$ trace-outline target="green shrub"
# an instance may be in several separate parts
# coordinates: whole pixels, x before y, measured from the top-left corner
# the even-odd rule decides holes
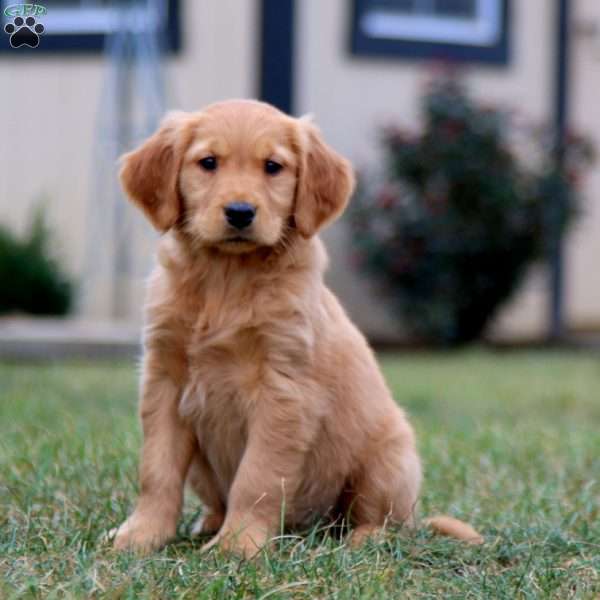
[[[527,136],[535,151],[536,161],[519,156],[507,139],[509,132],[514,132],[507,114],[495,108],[478,106],[468,95],[458,79],[449,76],[433,84],[424,97],[424,131],[416,136],[393,126],[383,130],[383,144],[386,158],[383,176],[371,185],[361,180],[350,218],[358,251],[358,263],[374,279],[396,308],[404,324],[423,341],[456,345],[478,338],[497,310],[517,289],[529,265],[543,254],[553,239],[561,237],[575,213],[577,202],[575,185],[579,170],[591,157],[591,148],[584,140],[572,136],[564,150],[564,163],[556,160],[555,146],[549,136]]]
[[[24,312],[37,315],[65,315],[72,305],[72,285],[48,250],[49,233],[41,212],[37,211],[25,240],[20,240],[4,227],[0,227],[0,313],[15,312]]]

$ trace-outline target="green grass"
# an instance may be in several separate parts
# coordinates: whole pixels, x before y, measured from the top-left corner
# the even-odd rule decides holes
[[[424,515],[442,512],[469,520],[484,533],[488,542],[482,547],[470,547],[420,530],[410,535],[394,532],[359,551],[351,551],[326,533],[314,530],[306,537],[288,536],[250,563],[214,552],[204,555],[186,533],[199,508],[191,497],[187,502],[178,540],[146,559],[113,552],[101,536],[126,517],[137,494],[136,466],[140,437],[135,411],[136,375],[131,365],[0,365],[0,597],[215,598],[571,598],[599,598],[600,590],[600,356],[570,352],[493,353],[475,350],[463,353],[384,356],[381,361],[396,397],[408,410],[417,429],[426,472],[421,511]]]

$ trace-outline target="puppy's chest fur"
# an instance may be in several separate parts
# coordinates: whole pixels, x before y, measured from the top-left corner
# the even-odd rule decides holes
[[[310,369],[314,343],[314,324],[309,320],[304,308],[310,299],[306,297],[307,284],[295,270],[278,269],[274,273],[265,265],[248,265],[246,270],[233,261],[204,266],[203,270],[183,269],[169,265],[169,269],[159,271],[154,285],[163,288],[160,306],[150,307],[147,345],[168,345],[173,355],[182,358],[186,367],[177,374],[182,391],[179,412],[194,428],[210,463],[225,487],[232,478],[245,446],[248,422],[261,398],[267,395],[271,397],[288,377],[297,378],[299,372]],[[151,288],[150,297],[155,293]]]

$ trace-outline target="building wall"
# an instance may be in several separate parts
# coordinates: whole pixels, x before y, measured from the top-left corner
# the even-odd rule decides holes
[[[48,201],[50,222],[59,233],[56,247],[71,271],[81,280],[88,231],[89,203],[95,169],[92,156],[97,137],[97,118],[107,71],[100,57],[68,55],[19,57],[8,54],[0,56],[0,80],[3,134],[0,138],[0,221],[21,230],[34,202],[43,195]],[[390,121],[417,127],[419,122],[419,90],[430,74],[422,62],[358,58],[348,53],[349,2],[345,0],[297,0],[296,5],[296,113],[313,113],[328,140],[361,170],[378,164],[377,126]],[[215,100],[233,97],[254,97],[258,88],[258,0],[184,1],[184,51],[168,61],[168,107],[193,110]],[[555,3],[544,0],[513,1],[512,36],[512,59],[508,67],[470,66],[467,77],[473,93],[481,99],[514,108],[518,114],[531,121],[548,121],[552,110]],[[570,237],[567,252],[568,278],[567,315],[572,326],[600,325],[600,270],[594,268],[595,257],[600,256],[600,203],[594,201],[600,190],[599,168],[587,184],[586,216]],[[395,337],[401,332],[394,318],[351,266],[352,242],[343,222],[325,233],[332,257],[329,279],[354,318],[372,335],[379,338]],[[600,121],[597,117],[597,91],[600,87],[600,41],[576,38],[573,73],[573,121],[600,142]],[[547,309],[545,273],[540,266],[532,272],[523,290],[496,320],[496,336],[527,337],[543,334]],[[585,23],[600,19],[600,3],[576,0],[577,18]],[[133,287],[129,313],[134,319],[139,316],[141,281]],[[107,315],[109,302],[102,300],[93,313]]]
[[[22,231],[36,202],[43,199],[51,225],[56,232],[55,249],[71,272],[82,284],[86,252],[86,237],[89,233],[90,198],[94,192],[94,147],[97,143],[99,111],[108,71],[100,56],[60,55],[19,56],[17,50],[0,55],[0,87],[3,130],[0,139],[0,222]],[[186,0],[183,7],[184,51],[167,62],[168,109],[195,110],[210,102],[233,97],[252,97],[256,95],[257,0],[220,0],[216,2],[201,2]],[[102,316],[109,316],[110,290],[96,289],[97,302],[84,308]],[[133,286],[129,312],[135,318],[139,317],[141,278]],[[97,252],[108,252],[99,238]],[[107,193],[113,182],[105,181]],[[103,200],[101,188],[98,200]]]
[[[570,237],[566,255],[567,274],[566,287],[567,296],[566,303],[567,319],[573,328],[584,330],[592,329],[600,330],[600,269],[598,263],[600,255],[600,164],[595,164],[585,183],[584,201],[581,218]],[[600,161],[600,115],[598,99],[600,87],[600,3],[587,0],[574,0],[572,71],[571,75],[572,91],[570,112],[574,129],[584,133],[593,140]]]
[[[336,148],[350,157],[359,169],[373,167],[378,155],[377,126],[392,121],[411,128],[419,125],[419,91],[431,73],[426,63],[402,60],[385,60],[351,56],[348,51],[349,21],[345,0],[304,0],[297,3],[299,32],[296,50],[298,73],[298,111],[313,113],[326,136]],[[481,99],[515,109],[520,115],[534,121],[546,121],[552,110],[551,79],[553,73],[554,15],[551,3],[546,0],[529,0],[525,2],[513,2],[513,16],[511,25],[512,59],[508,67],[472,66],[467,70],[467,78],[471,91]],[[390,316],[386,309],[349,269],[348,262],[352,242],[343,223],[331,229],[327,236],[332,254],[331,282],[341,293],[351,314],[375,336],[384,338],[398,330],[391,327]],[[498,320],[497,333],[523,336],[538,335],[545,326],[545,293],[543,272],[538,268],[528,280],[526,287]]]
[[[596,265],[600,250],[600,166],[596,163],[582,181],[582,200],[581,213],[566,240],[564,256],[565,270],[565,320],[568,328],[575,331],[600,331],[600,270]],[[600,3],[583,0],[572,0],[571,40],[569,118],[572,128],[588,137],[599,151],[600,148],[600,120],[597,108],[597,91],[600,87]],[[548,308],[545,295],[546,275],[539,267],[531,276],[525,291],[512,302],[498,319],[495,333],[507,337],[515,337],[529,331],[528,324],[537,322],[543,327]],[[550,61],[555,59],[552,46],[545,50]],[[537,37],[531,36],[534,42]]]

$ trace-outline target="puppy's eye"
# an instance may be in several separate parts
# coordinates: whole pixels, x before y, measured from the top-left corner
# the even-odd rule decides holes
[[[274,175],[278,173],[283,169],[283,165],[271,160],[267,160],[265,163],[264,168],[266,173],[270,175]]]
[[[201,167],[207,171],[215,171],[218,165],[217,158],[213,156],[208,156],[198,161],[198,163]]]

